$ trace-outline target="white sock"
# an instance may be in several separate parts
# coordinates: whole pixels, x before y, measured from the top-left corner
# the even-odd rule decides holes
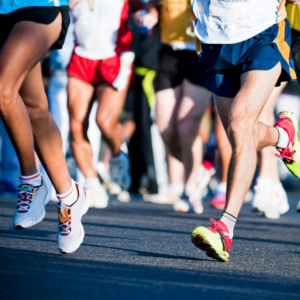
[[[60,203],[65,204],[70,206],[71,205],[77,200],[78,196],[77,192],[77,188],[74,181],[72,179],[72,184],[70,189],[66,192],[63,194],[56,194],[57,197],[60,202]]]
[[[278,130],[279,136],[278,142],[276,143],[276,147],[283,149],[285,149],[288,145],[289,141],[289,137],[287,132],[282,128],[280,127],[274,127]]]
[[[228,213],[224,212],[220,220],[221,221],[226,225],[229,231],[229,236],[231,240],[233,237],[234,228],[237,220],[237,218]]]
[[[218,184],[217,189],[218,191],[222,193],[226,193],[227,187],[227,182],[222,182]]]
[[[41,172],[36,172],[38,173],[28,176],[24,176],[20,174],[19,179],[20,177],[20,183],[23,184],[29,184],[35,187],[40,186],[42,183],[42,177],[40,173]]]
[[[184,190],[184,183],[182,182],[180,183],[176,183],[170,184],[169,188],[171,192],[175,194],[175,195],[179,197],[183,194]]]
[[[257,177],[256,181],[256,185],[259,185],[270,186],[271,188],[272,184],[272,180],[270,178],[258,177]]]

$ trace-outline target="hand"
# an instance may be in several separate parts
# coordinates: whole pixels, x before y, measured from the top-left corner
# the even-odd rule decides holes
[[[151,8],[145,15],[141,16],[141,13],[142,15],[143,11],[137,11],[134,15],[134,20],[136,25],[141,28],[142,27],[147,27],[150,31],[158,22],[158,12],[155,8]]]

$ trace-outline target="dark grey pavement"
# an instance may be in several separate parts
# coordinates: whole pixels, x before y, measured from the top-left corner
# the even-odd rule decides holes
[[[137,201],[126,204],[111,205],[105,210],[90,209],[88,213],[83,219],[86,235],[83,245],[76,253],[68,255],[60,255],[56,245],[57,215],[55,205],[52,201],[47,207],[47,215],[43,222],[31,229],[20,231],[12,230],[12,218],[15,206],[14,201],[0,198],[0,299],[75,299],[242,299],[300,299],[300,215],[294,211],[298,199],[296,194],[289,194],[291,210],[279,220],[274,221],[261,218],[250,212],[250,204],[245,204],[237,224],[229,263],[223,263],[212,260],[193,246],[190,240],[190,234],[194,228],[200,225],[210,225],[208,219],[212,217],[218,219],[220,212],[210,209],[205,201],[205,211],[202,215],[173,213],[171,206],[146,203]]]

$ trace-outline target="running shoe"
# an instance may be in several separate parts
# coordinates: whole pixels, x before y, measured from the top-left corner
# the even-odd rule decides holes
[[[273,186],[273,201],[277,207],[279,212],[281,215],[286,213],[289,209],[289,206],[287,194],[283,187],[281,183],[280,183]]]
[[[192,233],[191,238],[192,242],[195,246],[201,250],[206,252],[206,255],[217,260],[227,262],[229,258],[230,249],[232,244],[232,239],[229,238],[229,232],[227,226],[221,221],[215,221],[214,219],[210,219],[211,223],[212,221],[214,226],[206,228],[201,226],[196,228]]]
[[[255,212],[261,212],[266,211],[268,207],[272,201],[272,193],[273,187],[272,182],[270,179],[266,178],[258,178],[254,187],[254,195],[252,203],[252,211]]]
[[[130,164],[128,156],[123,152],[121,151],[119,155],[116,157],[111,156],[109,161],[110,165],[110,172],[111,180],[110,184],[109,189],[110,194],[115,195],[119,194],[123,190],[128,190],[130,186],[131,182],[130,169]]]
[[[275,155],[281,158],[288,169],[294,176],[300,178],[300,144],[297,137],[298,123],[296,118],[292,112],[284,111],[278,114],[278,119],[273,127],[280,127],[286,131],[289,137],[289,141],[288,145],[285,149],[281,149],[277,148],[278,154]]]
[[[174,210],[178,212],[185,212],[183,213],[190,212],[195,212],[196,214],[200,214],[203,212],[203,208],[201,195],[201,191],[196,191],[189,197],[184,193],[181,197],[173,206]]]
[[[18,188],[18,196],[17,205],[13,221],[13,227],[16,229],[24,229],[29,228],[37,224],[42,221],[46,214],[45,207],[45,203],[48,192],[47,186],[42,178],[42,184],[35,187],[29,184],[21,184]]]
[[[88,192],[90,196],[90,207],[99,208],[105,208],[107,207],[109,198],[105,189],[99,181],[98,178],[87,178],[85,184],[85,188]]]
[[[75,252],[79,248],[83,241],[84,237],[84,229],[81,220],[82,216],[88,211],[90,203],[90,197],[87,191],[82,188],[75,182],[78,192],[78,199],[71,205],[67,205],[60,203],[58,204],[57,208],[59,219],[59,229],[57,235],[57,242],[60,252],[64,254],[69,253]]]

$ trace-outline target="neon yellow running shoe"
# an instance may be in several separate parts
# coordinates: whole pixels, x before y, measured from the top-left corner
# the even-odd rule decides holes
[[[230,249],[232,244],[232,239],[229,238],[229,232],[227,226],[221,221],[215,221],[214,219],[210,219],[211,222],[213,222],[213,226],[208,228],[202,227],[198,227],[192,232],[191,239],[194,245],[201,250],[206,252],[206,255],[217,260],[227,262],[229,258]]]
[[[278,114],[278,119],[273,127],[280,127],[286,131],[289,137],[289,141],[288,145],[285,149],[281,149],[277,148],[278,154],[275,156],[282,158],[285,165],[292,174],[296,177],[300,178],[300,144],[297,137],[298,125],[297,119],[292,112],[284,111]]]

